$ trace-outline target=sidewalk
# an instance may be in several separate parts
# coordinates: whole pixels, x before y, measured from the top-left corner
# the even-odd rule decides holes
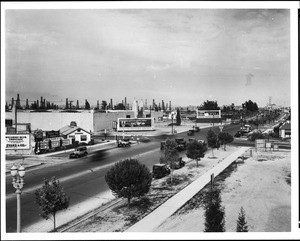
[[[210,182],[211,174],[214,174],[215,178],[219,174],[240,156],[244,154],[251,147],[241,147],[239,150],[229,156],[220,163],[208,171],[203,175],[189,185],[171,198],[156,209],[147,216],[124,232],[151,232],[161,224],[197,193],[208,183]]]

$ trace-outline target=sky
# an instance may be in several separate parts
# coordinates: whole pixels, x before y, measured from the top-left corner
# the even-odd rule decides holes
[[[145,100],[150,104],[153,100],[182,106],[193,105],[199,106],[206,100],[217,101],[219,106],[232,104],[239,105],[251,99],[261,107],[266,106],[271,96],[271,102],[280,105],[289,106],[291,101],[290,50],[290,9],[195,9],[148,9],[144,9],[9,9],[5,11],[5,95],[8,102],[19,93],[21,100],[28,99],[34,101],[43,97],[58,104],[64,104],[66,98],[74,101],[78,100],[81,106],[86,98],[92,106],[98,101],[113,99],[114,104],[119,103],[127,96],[127,103],[132,103],[134,99]]]

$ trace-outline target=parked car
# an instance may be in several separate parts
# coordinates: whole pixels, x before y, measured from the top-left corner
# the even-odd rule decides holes
[[[185,140],[183,139],[185,138],[175,138],[175,140],[177,144],[177,150],[179,151],[186,150],[186,145],[187,145]]]
[[[165,148],[166,142],[167,141],[162,141],[161,144],[160,149],[163,150]]]
[[[185,166],[185,161],[182,160],[182,157],[180,157],[177,159],[178,160],[174,162],[172,168],[174,169],[178,169],[184,166]]]
[[[194,135],[195,131],[193,130],[189,130],[187,133],[188,136]]]
[[[153,178],[161,178],[170,174],[171,171],[168,165],[166,164],[154,164],[153,167],[152,174]]]
[[[88,154],[87,149],[87,147],[78,147],[74,150],[75,151],[68,156],[71,158],[76,158],[84,156]]]
[[[236,137],[240,137],[244,134],[240,131],[237,131],[235,135],[233,136]]]
[[[199,132],[200,130],[201,129],[197,126],[195,126],[194,129],[195,132]]]
[[[125,140],[119,140],[118,143],[118,147],[129,147],[131,144],[131,142],[127,140],[123,139]]]

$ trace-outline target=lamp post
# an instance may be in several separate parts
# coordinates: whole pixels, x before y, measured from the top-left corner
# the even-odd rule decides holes
[[[121,122],[123,129],[123,140],[124,138],[124,131],[125,125],[125,121],[123,121]]]
[[[223,127],[223,123],[222,122],[219,126],[220,130],[220,132],[222,132],[224,125]]]
[[[23,178],[25,175],[25,168],[21,165],[18,169],[17,167],[13,165],[11,168],[12,182],[13,186],[16,190],[17,198],[17,231],[18,233],[21,232],[21,193],[22,193],[21,189],[22,189],[24,184],[24,180]]]
[[[173,130],[174,126],[173,128],[173,118],[174,114],[172,113],[171,113],[172,127],[172,136],[174,132]]]

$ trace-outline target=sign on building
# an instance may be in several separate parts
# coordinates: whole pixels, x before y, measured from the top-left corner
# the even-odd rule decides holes
[[[154,119],[152,118],[118,118],[117,127],[117,131],[138,131],[145,130],[143,131],[150,130],[154,130]]]
[[[199,123],[218,123],[222,122],[221,115],[221,110],[203,110],[197,109],[196,112],[196,122]]]
[[[30,145],[30,135],[24,134],[10,134],[5,136],[6,142],[6,149],[9,150],[28,150],[31,148]]]
[[[60,135],[60,131],[59,130],[57,131],[51,130],[53,131],[46,131],[46,138],[53,138],[61,136]]]

